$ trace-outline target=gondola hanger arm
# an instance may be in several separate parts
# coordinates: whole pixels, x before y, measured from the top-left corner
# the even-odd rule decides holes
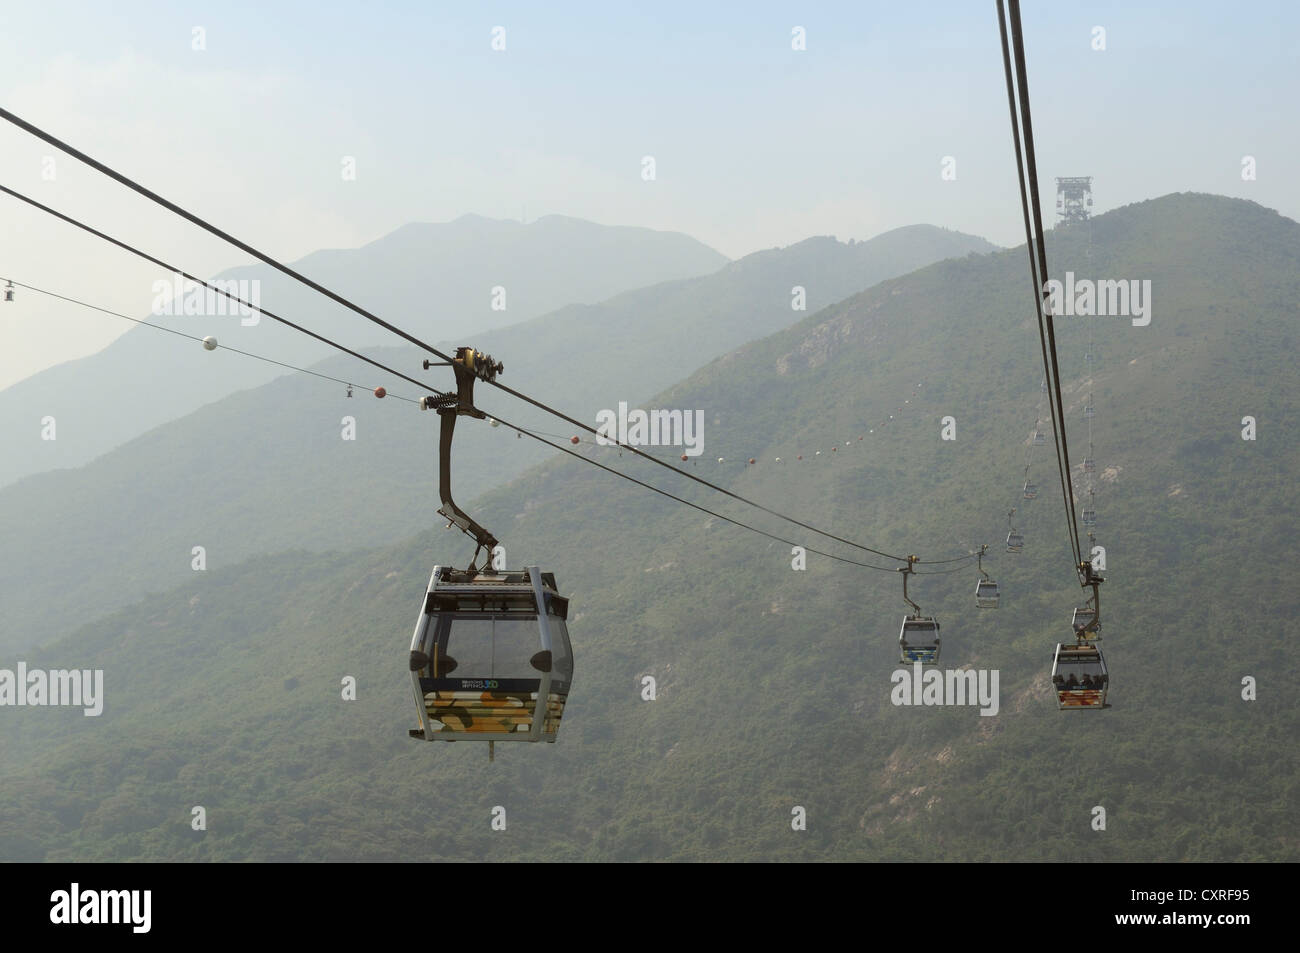
[[[455,504],[451,491],[451,449],[457,417],[463,415],[485,420],[487,415],[473,406],[473,387],[476,380],[493,381],[504,369],[503,363],[469,347],[458,347],[453,361],[447,362],[453,369],[457,386],[455,394],[434,395],[421,398],[420,405],[422,410],[436,409],[440,419],[439,468],[439,492],[442,505],[437,512],[449,520],[448,526],[456,525],[476,542],[476,550],[469,567],[470,572],[474,571],[479,551],[486,551],[485,567],[499,541],[492,534]],[[425,369],[436,365],[425,359]]]

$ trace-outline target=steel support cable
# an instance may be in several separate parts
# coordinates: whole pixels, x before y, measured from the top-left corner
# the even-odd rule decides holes
[[[538,440],[554,448],[622,478],[717,518],[777,541],[792,545],[801,545],[683,499],[542,438],[538,433],[497,418],[491,418],[504,426]],[[11,281],[15,286],[120,318],[202,344],[203,338],[175,329],[141,320],[74,298],[60,294],[0,275],[0,281]],[[225,350],[347,386],[354,386],[354,383],[231,347],[225,346]],[[896,568],[875,566],[805,546],[805,550],[839,562],[890,573],[896,572]],[[419,403],[412,399],[389,394],[400,400],[412,403]],[[946,574],[943,572],[921,572],[916,575]]]
[[[1045,374],[1057,400],[1051,407],[1058,467],[1067,514],[1067,536],[1073,552],[1076,575],[1081,554],[1073,509],[1073,490],[1068,471],[1068,445],[1060,412],[1059,366],[1056,360],[1054,330],[1049,312],[1044,315],[1046,257],[1044,252],[1036,181],[1031,177],[1037,173],[1032,148],[1032,128],[1027,99],[1027,82],[1024,71],[1023,40],[1020,31],[1018,0],[1012,0],[1012,30],[1017,52],[1017,69],[1021,94],[1020,106],[1025,122],[1025,145],[1022,153],[1020,122],[1017,116],[1016,84],[1013,80],[1004,1],[998,0],[997,4],[1004,68],[1021,198],[1022,215],[1026,236],[1026,243]],[[1026,164],[1030,171],[1030,195],[1026,193]],[[1036,240],[1031,218],[1031,204],[1038,227]]]
[[[779,536],[714,511],[638,479],[553,442],[523,427],[511,423],[498,416],[490,415],[503,426],[529,437],[564,453],[644,488],[716,518],[791,546],[800,546],[809,552],[852,565],[894,574],[898,570],[893,567],[881,567],[818,550]]]
[[[8,280],[18,287],[135,323],[147,327],[172,334],[194,342],[203,343],[203,338],[180,330],[138,319],[91,303],[67,296],[0,275],[0,281]],[[219,345],[220,349],[321,379],[331,381],[349,387],[358,386],[355,381],[346,380],[226,345]],[[390,393],[386,395],[396,400],[412,403],[419,403],[414,399]]]
[[[295,270],[188,211],[54,136],[0,107],[0,117],[103,174],[277,270],[445,361],[453,361],[450,356],[323,286]],[[906,563],[907,556],[891,554],[856,543],[779,513],[673,466],[620,441],[612,441],[617,445],[719,492],[811,531],[881,557]],[[542,410],[596,435],[596,429],[497,381],[488,381],[494,386]]]
[[[686,471],[643,451],[638,448],[618,441],[601,434],[593,427],[497,381],[489,381],[492,385],[512,396],[547,412],[596,436],[602,436],[612,445],[618,446],[671,471],[680,474],[717,492],[810,531],[850,546],[888,559],[906,563],[907,556],[887,553],[852,541],[781,513]]]
[[[1034,413],[1035,417],[1035,428],[1025,452],[1025,465],[1024,469],[1025,483],[1028,484],[1033,457],[1036,451],[1036,439],[1041,429],[1041,411],[1046,391],[1046,379],[1040,384],[1040,390],[1035,401]],[[1021,493],[1017,495],[1015,509],[1019,510],[1022,518],[1016,522],[1022,533],[1027,536],[1029,527],[1028,517],[1030,513],[1022,504],[1028,502],[1024,497],[1023,487]]]
[[[1012,38],[1015,56],[1024,149],[1025,181],[1028,187],[1032,209],[1028,217],[1034,227],[1027,234],[1027,246],[1036,265],[1035,276],[1039,289],[1036,299],[1037,314],[1041,325],[1046,327],[1046,352],[1050,356],[1049,383],[1049,404],[1055,437],[1055,449],[1063,490],[1063,500],[1066,507],[1067,529],[1076,567],[1081,555],[1073,502],[1073,489],[1069,466],[1068,441],[1065,436],[1063,406],[1061,399],[1059,362],[1055,339],[1054,322],[1050,307],[1044,308],[1047,297],[1046,285],[1048,273],[1041,216],[1031,118],[1028,97],[1027,75],[1020,24],[1018,0],[1012,0]]]
[[[974,558],[976,554],[972,553],[968,553],[966,554],[946,559],[932,560],[916,560],[914,565],[938,565],[964,561]],[[755,506],[761,509],[765,509],[758,504],[754,504],[743,497],[737,496],[722,488],[719,488],[706,481],[702,481],[706,485],[716,489],[728,495],[733,495],[737,499]],[[672,464],[664,461],[661,461],[657,458],[653,458],[655,461],[667,466],[674,470],[676,472],[684,472]],[[871,551],[886,558],[897,558],[901,561],[906,561],[906,557],[895,557],[872,550]],[[610,446],[611,450],[615,446],[622,448],[622,444],[611,443]],[[846,540],[841,540],[837,537],[831,537],[842,542],[849,542]],[[838,446],[837,442],[836,444],[832,444],[832,446]],[[542,431],[535,431],[535,433],[539,433]],[[586,425],[578,424],[580,426],[584,426]],[[553,434],[550,436],[558,436]],[[777,516],[781,514],[773,514]],[[849,545],[857,545],[851,543]],[[606,437],[607,441],[610,438]],[[574,423],[578,423],[575,420]],[[782,517],[788,519],[788,517]],[[806,526],[804,527],[812,529]],[[813,530],[817,532],[821,531]]]
[[[1026,246],[1029,257],[1031,285],[1033,290],[1040,341],[1040,347],[1044,370],[1043,386],[1049,386],[1050,371],[1040,298],[1042,286],[1039,280],[1037,264],[1033,251],[1029,206],[1024,183],[1024,169],[1010,58],[1002,0],[997,0],[1001,32],[1001,40],[1011,125],[1021,199],[1022,215],[1026,238]],[[1041,388],[1036,404],[1036,414],[1040,413],[1043,398],[1045,391]],[[1057,449],[1058,473],[1060,469],[1059,448],[1053,422],[1053,442]],[[1013,507],[1013,512],[1021,507]],[[1022,521],[1021,526],[1028,525]]]
[[[1070,468],[1058,352],[1055,339],[1054,319],[1050,307],[1044,309],[1048,293],[1045,286],[1048,272],[1038,184],[1026,61],[1021,24],[1019,0],[1011,0],[1012,16],[1012,38],[1017,66],[1020,108],[1023,119],[1023,130],[1027,179],[1032,205],[1032,217],[1036,232],[1034,241],[1039,263],[1038,274],[1040,283],[1039,310],[1046,323],[1048,345],[1052,363],[1052,376],[1055,405],[1054,419],[1059,422],[1058,459],[1062,467],[1062,476],[1067,492],[1066,515],[1077,568],[1082,559],[1082,550],[1077,522],[1077,511]]]
[[[453,361],[450,356],[318,283],[149,189],[0,106],[0,117],[197,226],[343,306],[446,362]],[[907,563],[907,556],[888,553],[847,539],[788,516],[687,472],[640,450],[614,439],[613,444],[732,498],[805,529],[849,546],[892,560]],[[596,436],[596,429],[497,381],[487,381],[493,386]],[[129,250],[130,247],[6,188],[4,191]],[[403,375],[398,375],[432,391],[430,387]],[[207,285],[198,279],[181,272],[186,277]],[[150,258],[163,267],[168,266]]]
[[[0,107],[0,117],[159,205],[323,295],[357,313],[415,345],[447,361],[452,359],[426,343],[333,292],[302,274],[202,219],[54,136]]]
[[[246,301],[234,294],[223,289],[216,288],[205,281],[109,235],[1,184],[0,191],[118,247],[161,268],[177,274],[233,301],[358,359],[440,396],[441,392],[420,381],[392,369],[347,347],[265,309]]]
[[[544,439],[536,433],[494,417],[501,424],[608,472],[720,519],[778,541],[792,545],[801,545],[688,501]],[[11,280],[16,286],[178,336],[201,344],[204,339],[179,330],[141,320],[80,300],[15,280],[0,275],[0,280]],[[351,387],[351,382],[230,347],[224,347],[229,351]],[[805,546],[806,551],[848,564],[890,573],[898,571],[892,567],[879,567]],[[398,397],[399,400],[415,403],[411,398]],[[376,365],[392,373],[396,373],[382,365]],[[917,575],[941,574],[924,572]]]
[[[1095,408],[1095,368],[1097,361],[1094,340],[1095,315],[1088,315],[1088,353],[1091,358],[1088,370],[1089,380],[1089,391],[1088,406]],[[1093,226],[1091,214],[1088,216],[1088,234],[1085,255],[1090,277],[1094,277],[1092,273],[1092,258]],[[1093,430],[1094,420],[1090,415],[1087,419],[1089,455],[1096,466]],[[1090,499],[1094,494],[1097,479],[1095,474],[1087,474]]]
[[[777,541],[793,545],[802,545],[775,535],[688,501],[636,479],[542,438],[537,433],[496,418],[492,418],[508,428],[529,436],[592,465],[715,517]],[[15,280],[0,275],[0,280],[10,280],[18,287],[42,294],[200,343],[204,339],[179,330],[141,320],[80,300]],[[224,347],[229,351],[351,387],[351,382],[230,347]],[[805,546],[805,550],[839,562],[890,573],[898,571],[892,567],[879,567]],[[416,403],[413,399],[391,395],[407,402]],[[916,575],[944,574],[923,572]],[[380,363],[382,369],[395,373]]]

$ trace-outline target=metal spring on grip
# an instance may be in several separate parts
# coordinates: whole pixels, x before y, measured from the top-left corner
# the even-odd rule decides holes
[[[458,398],[458,394],[443,394],[441,395],[431,395],[420,398],[420,410],[439,409],[456,405]]]

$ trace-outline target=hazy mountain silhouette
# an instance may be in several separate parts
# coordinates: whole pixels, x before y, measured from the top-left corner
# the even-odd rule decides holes
[[[180,583],[189,571],[189,551],[197,544],[209,548],[215,566],[292,546],[322,548],[376,545],[398,539],[435,519],[437,419],[395,399],[376,400],[360,385],[350,400],[342,387],[304,375],[288,375],[257,388],[237,393],[139,436],[84,467],[34,475],[0,490],[0,603],[0,647],[52,639],[70,608],[91,599],[103,609],[126,604],[153,587]],[[672,281],[626,293],[598,305],[572,305],[527,323],[441,342],[444,349],[471,343],[506,362],[504,381],[594,425],[596,411],[648,398],[707,361],[791,323],[806,313],[792,310],[792,287],[801,287],[812,310],[920,264],[991,247],[984,240],[929,226],[914,226],[851,245],[823,237],[748,256],[708,276]],[[512,477],[554,451],[477,421],[464,420],[457,430],[456,498],[462,503]],[[483,385],[475,395],[481,408],[549,434],[566,425]],[[420,397],[411,385],[378,379],[379,373],[344,355],[319,366],[333,377],[389,386],[395,396]],[[424,353],[408,347],[375,352],[386,364],[444,388],[452,386],[449,370],[420,371]],[[226,352],[207,353],[194,346],[212,374],[242,367],[249,359]],[[344,416],[357,420],[357,440],[344,442],[340,436]],[[147,328],[175,353],[186,346]],[[99,399],[105,412],[118,406],[112,391]],[[123,543],[145,536],[153,542],[141,548]],[[67,551],[82,554],[77,560],[60,560]],[[86,574],[82,559],[100,567]]]
[[[317,251],[290,266],[426,341],[513,324],[575,302],[596,302],[631,288],[713,272],[728,259],[686,235],[640,228],[601,225],[562,216],[548,216],[527,224],[467,216],[446,224],[411,224],[358,249]],[[0,392],[0,429],[10,449],[0,459],[0,487],[28,473],[78,466],[153,427],[241,389],[256,386],[286,372],[281,368],[257,361],[215,362],[198,346],[178,347],[174,336],[136,326],[98,353],[49,368]],[[401,339],[261,264],[223,271],[220,280],[260,280],[260,305],[352,348],[398,343]],[[301,367],[338,352],[266,318],[248,327],[241,315],[152,316],[147,311],[130,316],[148,320]],[[49,305],[41,295],[27,291],[6,314],[30,317]],[[41,420],[55,418],[57,440],[41,440]],[[494,288],[504,288],[504,310],[493,310]],[[140,288],[140,301],[153,302],[152,288]]]

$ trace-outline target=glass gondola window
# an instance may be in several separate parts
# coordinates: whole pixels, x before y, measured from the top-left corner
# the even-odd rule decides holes
[[[901,638],[909,644],[923,643],[933,643],[937,638],[940,626],[938,622],[932,619],[919,617],[909,618],[904,621]]]
[[[565,620],[556,612],[555,599],[548,601],[548,619],[552,640],[552,673],[553,677],[552,691],[560,693],[568,693],[573,675],[573,659]]]
[[[1055,675],[1061,675],[1064,680],[1064,685],[1070,688],[1081,685],[1090,680],[1092,685],[1099,689],[1107,686],[1107,672],[1098,657],[1081,657],[1064,655],[1058,658]]]
[[[536,616],[517,615],[505,616],[455,613],[440,615],[438,622],[438,655],[432,661],[436,665],[443,656],[455,661],[455,673],[462,677],[502,679],[537,679],[537,670],[530,665],[530,660],[537,651],[538,641]],[[437,675],[444,677],[452,673],[442,669]]]
[[[977,583],[976,600],[978,608],[997,608],[999,604],[999,590],[997,584],[991,580],[982,580]]]

